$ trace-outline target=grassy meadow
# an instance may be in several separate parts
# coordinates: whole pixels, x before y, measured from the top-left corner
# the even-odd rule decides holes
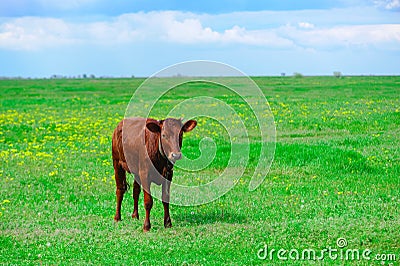
[[[122,206],[122,221],[118,224],[113,221],[115,210],[115,187],[111,157],[111,135],[116,125],[123,117],[130,98],[143,79],[96,79],[0,80],[0,265],[42,264],[159,265],[200,265],[309,264],[310,260],[279,259],[276,254],[262,261],[257,254],[263,248],[292,250],[338,248],[337,239],[345,237],[348,249],[371,250],[371,260],[351,260],[326,258],[315,264],[392,265],[400,262],[400,77],[366,77],[253,77],[269,102],[276,124],[277,139],[274,162],[263,183],[255,191],[249,192],[248,186],[257,155],[257,143],[251,146],[250,162],[243,176],[234,188],[216,201],[195,207],[171,206],[172,229],[163,229],[163,204],[156,199],[152,211],[152,230],[146,234],[142,232],[144,213],[142,192],[140,196],[139,221],[129,218],[133,208],[132,190],[126,194]],[[219,124],[206,118],[199,118],[199,127],[185,136],[183,152],[189,158],[200,157],[199,140],[205,137],[213,138],[217,146],[215,159],[196,180],[189,180],[182,171],[175,171],[174,180],[183,184],[207,183],[226,167],[230,149],[227,134]],[[153,115],[159,117],[181,99],[198,95],[213,95],[218,88],[212,89],[190,84],[182,90],[173,91],[162,98]],[[221,91],[219,98],[228,103],[244,117],[251,116],[250,111],[239,97]]]

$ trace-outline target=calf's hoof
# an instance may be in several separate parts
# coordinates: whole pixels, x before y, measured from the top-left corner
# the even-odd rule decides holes
[[[139,219],[139,215],[137,211],[134,211],[132,214],[132,218],[135,219]]]
[[[121,221],[121,216],[119,215],[115,215],[114,217],[114,221],[117,222]]]
[[[172,227],[172,223],[170,218],[166,219],[164,221],[164,227],[167,228],[171,228]]]
[[[151,227],[148,227],[144,226],[143,228],[143,232],[149,232]]]
[[[151,226],[150,223],[145,223],[143,227],[143,232],[147,232],[150,231]]]

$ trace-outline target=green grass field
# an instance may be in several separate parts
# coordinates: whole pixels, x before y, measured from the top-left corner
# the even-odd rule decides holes
[[[345,238],[347,242],[345,249],[371,250],[370,260],[351,260],[326,258],[316,264],[392,265],[400,262],[400,77],[302,77],[254,77],[254,81],[259,85],[268,100],[275,119],[277,136],[275,159],[265,180],[257,190],[249,192],[248,185],[254,165],[252,159],[244,175],[233,189],[214,202],[194,207],[171,206],[172,229],[163,229],[163,206],[157,199],[152,210],[152,228],[150,233],[142,233],[144,213],[142,193],[140,197],[139,221],[129,218],[134,206],[130,191],[125,197],[122,208],[122,221],[117,224],[113,221],[115,210],[115,189],[111,156],[111,137],[113,129],[124,116],[125,109],[133,93],[143,79],[29,80],[0,80],[0,137],[1,157],[0,180],[0,265],[27,264],[177,265],[196,265],[309,264],[310,260],[279,259],[276,254],[261,261],[257,254],[266,245],[271,249],[292,250],[338,248],[336,239]],[[175,171],[174,181],[191,184],[209,182],[227,165],[229,150],[226,135],[218,125],[204,118],[200,120],[199,126],[185,137],[183,152],[191,159],[200,155],[199,140],[207,135],[217,143],[216,158],[196,180],[188,180],[182,171]],[[171,108],[177,99],[200,94],[213,94],[212,89],[193,85],[189,88],[166,95],[153,115],[161,117],[163,108]],[[221,93],[221,98],[244,116],[250,115],[239,98]],[[252,156],[257,153],[257,144],[251,146]],[[381,254],[380,260],[374,256]]]

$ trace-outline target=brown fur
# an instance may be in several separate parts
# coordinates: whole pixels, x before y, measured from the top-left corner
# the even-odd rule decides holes
[[[194,120],[190,120],[183,124],[181,120],[169,118],[161,121],[149,118],[131,118],[123,120],[119,123],[114,131],[112,138],[112,154],[116,185],[116,191],[117,205],[114,220],[117,221],[121,220],[121,205],[124,193],[127,191],[128,187],[126,180],[126,172],[134,174],[135,178],[133,190],[134,206],[132,217],[139,219],[138,208],[138,201],[141,185],[144,193],[144,205],[146,212],[145,222],[143,227],[144,231],[148,231],[151,227],[150,222],[150,213],[153,203],[150,188],[151,183],[155,183],[162,186],[162,200],[164,207],[164,227],[171,227],[172,225],[169,213],[169,192],[173,174],[173,163],[181,158],[181,154],[180,149],[182,145],[182,140],[183,132],[191,131],[198,123]],[[159,144],[161,140],[161,152]]]

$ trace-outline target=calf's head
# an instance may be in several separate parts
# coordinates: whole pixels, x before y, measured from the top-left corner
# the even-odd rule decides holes
[[[182,139],[183,133],[188,132],[192,130],[196,127],[197,123],[195,120],[189,120],[183,124],[181,119],[166,118],[168,119],[157,121],[148,121],[146,124],[147,129],[154,133],[157,133],[160,139],[160,143],[159,148],[161,153],[165,155],[170,162],[173,163],[182,158],[181,148],[182,144]]]

